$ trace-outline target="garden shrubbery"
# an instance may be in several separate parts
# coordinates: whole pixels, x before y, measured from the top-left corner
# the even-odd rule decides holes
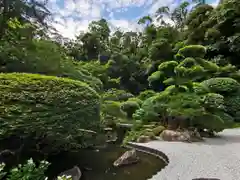
[[[7,74],[0,74],[0,121],[1,127],[0,138],[7,138],[13,136],[22,137],[26,137],[34,135],[38,138],[44,138],[49,145],[49,150],[72,149],[70,148],[78,145],[82,146],[86,145],[84,139],[86,132],[80,129],[93,130],[98,130],[100,119],[100,97],[96,92],[85,83],[68,79],[49,76],[30,74],[11,73]]]

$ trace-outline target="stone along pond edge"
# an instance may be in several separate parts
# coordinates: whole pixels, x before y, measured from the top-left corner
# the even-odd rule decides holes
[[[164,153],[158,150],[148,147],[147,147],[143,145],[139,145],[132,142],[128,142],[125,146],[126,148],[133,149],[131,148],[136,149],[136,151],[142,152],[148,154],[152,155],[162,160],[165,164],[165,165],[159,172],[163,169],[169,164],[169,160],[168,156]],[[155,174],[151,175],[154,176],[154,175]]]

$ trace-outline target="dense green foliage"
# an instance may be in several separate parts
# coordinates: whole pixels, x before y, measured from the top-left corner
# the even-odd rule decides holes
[[[80,129],[91,129],[96,130],[99,125],[100,98],[98,94],[86,84],[79,81],[49,76],[14,73],[7,73],[5,74],[0,74],[0,107],[1,111],[0,116],[1,130],[0,137],[1,139],[13,136],[24,138],[35,135],[35,138],[44,137],[44,141],[51,147],[43,147],[46,149],[51,149],[60,150],[60,148],[68,149],[79,141],[83,146],[84,142],[84,132]]]
[[[46,180],[47,178],[45,175],[45,173],[47,169],[50,164],[48,162],[44,161],[39,162],[39,165],[35,165],[37,164],[31,159],[30,159],[24,164],[19,164],[18,167],[12,168],[9,173],[5,172],[4,169],[5,165],[4,163],[0,164],[0,179],[5,178],[8,180],[17,180],[21,179],[34,180]],[[59,175],[58,180],[72,180],[72,178],[70,177],[62,176],[60,177]]]
[[[209,5],[202,1],[196,4],[189,2],[183,2],[173,9],[166,7],[159,7],[155,14],[146,16],[139,19],[138,24],[143,26],[143,30],[139,32],[124,32],[118,29],[112,33],[108,22],[104,19],[97,20],[90,23],[87,32],[78,34],[74,40],[63,38],[58,32],[54,32],[47,19],[51,14],[44,4],[33,1],[13,0],[9,3],[0,3],[0,106],[1,140],[5,140],[15,136],[34,139],[35,149],[50,152],[57,150],[69,150],[73,147],[82,147],[93,143],[92,135],[103,127],[115,127],[118,122],[132,123],[140,127],[153,123],[157,123],[155,127],[151,132],[147,131],[147,136],[157,135],[165,128],[186,128],[195,127],[199,130],[205,129],[218,132],[233,126],[234,122],[240,122],[240,61],[240,0],[225,0],[216,7]],[[130,132],[125,140],[136,140],[138,136],[145,135],[145,130],[141,128]],[[55,141],[54,146],[43,146],[48,148],[42,148],[40,144],[48,145]],[[41,12],[39,17],[33,12]]]

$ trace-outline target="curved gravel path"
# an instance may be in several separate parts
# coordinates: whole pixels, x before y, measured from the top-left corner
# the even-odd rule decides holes
[[[158,150],[164,153],[168,156],[169,160],[169,164],[162,170],[152,177],[150,180],[191,180],[195,178],[217,178],[221,180],[240,180],[240,128],[236,129],[227,129],[220,133],[218,137],[214,138],[206,138],[205,142],[191,143],[174,142],[154,141],[147,143],[133,143],[138,145],[147,147]]]

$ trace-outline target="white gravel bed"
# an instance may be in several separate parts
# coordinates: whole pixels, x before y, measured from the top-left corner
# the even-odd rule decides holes
[[[138,145],[147,147],[158,150],[162,152],[167,155],[169,159],[169,163],[166,167],[151,178],[150,180],[191,180],[195,178],[217,178],[221,180],[240,180],[240,128],[236,129],[229,129],[222,131],[224,132],[219,133],[219,137],[213,138],[206,138],[205,142],[191,143],[176,142],[154,141],[147,143],[133,143]]]

